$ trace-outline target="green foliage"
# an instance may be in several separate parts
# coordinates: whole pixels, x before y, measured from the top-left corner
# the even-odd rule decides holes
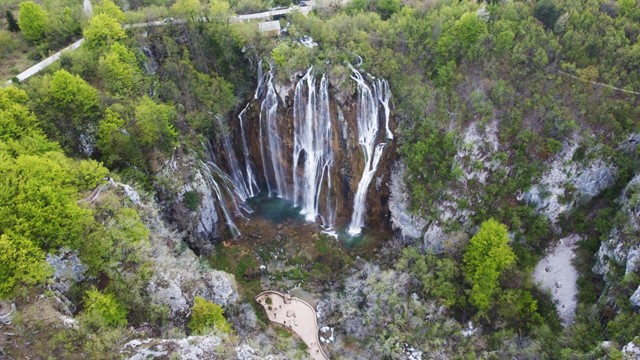
[[[96,125],[101,114],[101,106],[97,90],[77,75],[73,75],[64,70],[59,70],[51,76],[47,75],[39,79],[30,80],[29,85],[31,104],[38,118],[47,119],[42,125],[43,130],[51,138],[61,143],[69,153],[76,153],[80,148],[80,137],[90,127]]]
[[[521,289],[507,289],[498,297],[497,307],[499,316],[509,322],[515,329],[532,329],[533,327],[541,324],[543,319],[539,314],[537,302],[529,291]]]
[[[157,146],[162,149],[169,150],[173,147],[177,134],[172,124],[175,118],[176,114],[173,106],[166,104],[160,104],[156,103],[147,96],[144,96],[139,102],[135,109],[135,118],[136,134],[141,144],[148,147]]]
[[[105,116],[99,123],[97,138],[97,147],[101,154],[102,161],[108,166],[118,167],[135,166],[144,167],[144,159],[140,150],[140,147],[136,139],[130,132],[125,125],[125,121],[120,114],[111,108],[105,111]]]
[[[37,136],[41,134],[38,121],[35,116],[31,113],[27,107],[28,98],[26,92],[15,87],[10,87],[0,88],[0,140],[7,142],[13,140],[17,140],[23,137]]]
[[[118,20],[105,13],[101,13],[91,18],[87,26],[83,31],[83,35],[85,39],[85,45],[95,50],[105,48],[118,41],[126,38],[126,34],[121,24],[118,23]]]
[[[18,23],[14,16],[12,11],[8,10],[5,13],[5,14],[7,21],[7,27],[10,32],[19,32],[20,30]]]
[[[6,299],[16,294],[19,289],[24,286],[32,286],[41,283],[48,278],[51,273],[49,268],[45,260],[45,255],[43,251],[27,238],[11,233],[5,233],[0,235],[0,299]]]
[[[408,174],[412,195],[414,209],[427,213],[431,207],[432,202],[439,198],[446,189],[447,182],[455,178],[453,160],[456,150],[453,132],[443,134],[433,130],[426,124],[423,129],[415,133],[416,140],[405,143],[400,149],[408,168]]]
[[[49,48],[55,49],[67,46],[81,35],[81,26],[78,15],[74,13],[70,7],[66,6],[49,10],[48,27],[46,32],[47,44]]]
[[[314,53],[314,50],[295,42],[283,41],[278,44],[272,51],[272,57],[278,69],[278,75],[285,76],[282,74],[287,74],[307,68],[312,61]]]
[[[105,85],[106,89],[115,94],[123,96],[131,95],[135,90],[139,88],[139,83],[142,76],[139,70],[136,57],[134,53],[124,46],[117,42],[112,45],[107,53],[100,58],[98,66],[98,71]]]
[[[400,258],[396,265],[397,269],[408,273],[416,277],[422,285],[422,294],[424,298],[429,299],[434,298],[439,300],[446,306],[451,308],[457,305],[462,305],[463,294],[459,285],[461,282],[459,268],[455,261],[447,257],[438,256],[433,254],[421,254],[416,247],[408,247],[404,249]]]
[[[39,42],[44,38],[47,27],[48,15],[45,9],[32,1],[20,2],[20,11],[18,20],[18,24],[22,34],[27,39],[34,42]]]
[[[71,124],[76,125],[83,125],[91,119],[94,119],[100,107],[100,103],[97,90],[77,75],[73,75],[64,70],[58,70],[53,76],[50,83],[48,104],[56,111],[62,112],[71,120]]]
[[[121,327],[127,325],[127,312],[111,294],[101,292],[95,288],[89,290],[85,293],[84,304],[84,310],[82,316],[82,320],[91,326],[99,329],[105,327]]]
[[[484,315],[491,305],[491,301],[497,290],[498,286],[498,280],[503,270],[515,262],[516,258],[509,244],[509,238],[506,226],[493,219],[489,219],[481,224],[480,229],[477,234],[472,237],[464,255],[463,264],[463,271],[466,279],[471,285],[471,289],[469,297],[469,302],[478,309],[480,315]]]
[[[377,0],[377,10],[383,20],[389,19],[393,14],[397,13],[400,9],[400,0]]]
[[[226,21],[231,14],[230,5],[228,1],[224,0],[211,0],[209,10],[209,19],[211,19],[222,22],[226,22]]]
[[[553,0],[541,0],[536,2],[534,9],[534,15],[538,20],[542,22],[547,29],[552,29],[560,14]]]
[[[470,12],[462,15],[449,29],[445,29],[443,33],[438,40],[436,45],[438,53],[443,59],[458,59],[467,53],[472,46],[476,45],[482,35],[487,32],[487,24],[479,18],[475,12]]]
[[[183,202],[187,208],[193,211],[197,210],[200,205],[200,196],[197,191],[187,191],[183,196]]]
[[[177,0],[171,7],[172,12],[179,16],[189,19],[196,19],[197,16],[200,10],[200,4],[199,0]]]
[[[213,331],[220,331],[224,333],[231,333],[232,331],[231,325],[228,323],[223,314],[223,310],[220,306],[201,297],[197,296],[194,299],[194,304],[191,310],[191,319],[189,323],[189,328],[194,335],[206,335]]]
[[[368,0],[353,0],[347,5],[346,9],[349,14],[354,14],[360,12],[367,11],[370,5]]]
[[[120,8],[120,7],[110,0],[103,0],[95,6],[93,10],[94,15],[105,14],[123,24],[125,18],[124,12]]]
[[[31,239],[41,248],[49,249],[68,244],[74,244],[82,238],[86,224],[91,218],[90,211],[81,207],[78,203],[78,190],[91,188],[97,185],[107,172],[104,168],[92,166],[94,173],[84,173],[78,164],[58,152],[50,152],[42,155],[21,155],[15,158],[11,158],[5,155],[0,158],[0,171],[3,181],[3,188],[0,194],[0,232],[13,231]]]

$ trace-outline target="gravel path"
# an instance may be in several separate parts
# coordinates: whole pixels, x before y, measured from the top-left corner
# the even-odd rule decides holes
[[[288,294],[284,294],[274,291],[265,291],[258,295],[255,299],[264,309],[270,321],[284,325],[294,332],[307,344],[310,355],[315,360],[328,360],[327,356],[320,345],[318,334],[319,329],[317,321],[316,311],[306,302],[296,297],[292,297]]]

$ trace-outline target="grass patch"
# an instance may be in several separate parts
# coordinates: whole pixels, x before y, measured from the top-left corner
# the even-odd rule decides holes
[[[213,253],[210,258],[210,262],[213,268],[233,274],[238,285],[240,295],[247,300],[252,300],[256,295],[262,291],[260,281],[258,270],[258,264],[252,252],[239,246],[227,246],[220,244]]]

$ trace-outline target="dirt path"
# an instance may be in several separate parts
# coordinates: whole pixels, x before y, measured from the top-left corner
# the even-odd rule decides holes
[[[320,345],[318,334],[319,328],[317,322],[316,311],[306,302],[296,297],[292,297],[288,294],[284,294],[274,291],[264,291],[254,298],[264,309],[270,321],[284,325],[293,331],[307,344],[310,355],[315,360],[329,360],[327,356]]]

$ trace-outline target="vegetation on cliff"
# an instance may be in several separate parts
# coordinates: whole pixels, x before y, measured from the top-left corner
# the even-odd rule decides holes
[[[359,62],[367,72],[388,79],[392,89],[399,157],[406,165],[412,213],[445,228],[442,251],[436,253],[420,239],[408,243],[391,239],[365,260],[354,260],[321,238],[313,240],[313,256],[296,256],[285,265],[300,266],[273,277],[297,282],[310,291],[323,291],[324,321],[334,324],[344,339],[329,349],[339,359],[382,353],[389,358],[401,358],[409,345],[443,357],[616,358],[620,347],[637,339],[640,316],[628,299],[640,283],[637,269],[629,273],[613,263],[605,280],[591,272],[596,251],[617,225],[631,238],[638,234],[626,227],[615,202],[640,165],[637,148],[622,152],[620,143],[638,130],[640,78],[640,4],[632,0],[503,2],[355,0],[343,7],[321,3],[309,17],[293,13],[284,21],[288,33],[276,39],[258,35],[255,23],[231,24],[229,14],[263,10],[272,5],[289,5],[289,1],[160,0],[115,2],[104,0],[94,5],[92,18],[83,14],[79,2],[53,1],[41,3],[9,1],[1,5],[0,54],[0,77],[8,79],[30,63],[84,35],[86,44],[26,83],[0,88],[0,298],[33,305],[37,294],[49,289],[53,270],[47,255],[74,250],[87,269],[87,279],[73,285],[66,295],[80,324],[47,337],[42,349],[29,349],[36,355],[97,358],[121,345],[134,329],[150,326],[156,336],[166,330],[169,308],[152,301],[147,287],[151,278],[149,243],[153,233],[130,198],[114,192],[99,193],[113,177],[158,197],[165,207],[167,220],[182,221],[168,209],[177,202],[177,180],[161,175],[167,164],[193,153],[203,158],[204,145],[220,137],[212,116],[235,118],[254,91],[257,58],[272,61],[281,83],[288,83],[311,65],[330,76],[333,95],[342,98],[354,91],[347,63]],[[615,184],[593,198],[580,200],[558,219],[550,219],[520,196],[538,182],[553,161],[572,142],[580,143],[569,162],[584,163],[604,158],[617,170]],[[551,298],[530,279],[533,267],[552,242],[569,233],[582,234],[575,262],[581,273],[575,324],[561,327]],[[233,272],[245,297],[259,288],[257,260],[273,257],[269,246],[240,244],[238,248],[218,247],[209,259],[214,267]],[[195,296],[190,322],[179,325],[195,334],[258,332],[224,318],[242,316]],[[480,161],[464,158],[463,138],[472,125],[496,149]],[[135,30],[122,25],[154,16],[182,18],[188,22]],[[178,205],[193,213],[202,206],[202,193],[188,188]],[[568,185],[560,202],[566,205],[577,190]],[[25,315],[22,334],[29,334],[36,325]],[[309,35],[319,46],[306,46],[298,40]],[[468,171],[486,171],[486,176],[468,176]],[[600,346],[604,340],[616,342],[612,347]],[[496,138],[488,136],[494,123]]]

